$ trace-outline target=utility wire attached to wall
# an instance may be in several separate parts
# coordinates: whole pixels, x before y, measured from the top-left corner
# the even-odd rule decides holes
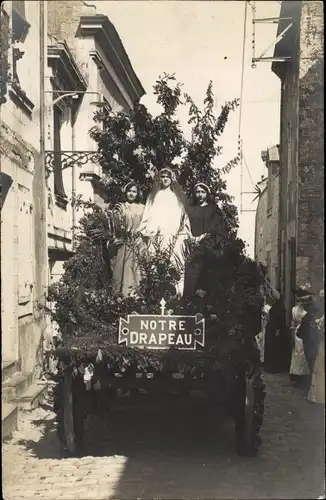
[[[238,154],[240,158],[240,213],[247,212],[252,212],[256,210],[243,210],[243,194],[256,194],[257,190],[251,174],[250,169],[245,159],[243,150],[242,127],[243,98],[244,92],[244,85],[245,63],[246,49],[247,27],[248,7],[248,3],[254,12],[255,8],[255,2],[246,1],[245,4],[243,33],[242,58],[241,76],[240,93],[239,119],[238,132]],[[244,167],[245,167],[250,179],[252,186],[253,191],[247,192],[243,192],[243,175]],[[253,32],[253,38],[252,42],[254,47],[254,42],[255,36]],[[254,30],[254,23],[253,28]]]

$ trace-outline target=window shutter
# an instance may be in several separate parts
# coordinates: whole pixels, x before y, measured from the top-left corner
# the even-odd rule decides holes
[[[13,42],[24,42],[28,33],[30,26],[26,19],[25,5],[25,1],[21,0],[12,0],[12,24],[13,38]]]
[[[18,203],[18,259],[19,279],[18,304],[26,304],[32,300],[33,280],[34,273],[33,270],[33,242],[32,231],[33,227],[32,220],[33,215],[32,213],[31,194],[29,189],[21,185],[18,185],[18,195],[17,199]]]
[[[12,0],[12,6],[22,19],[26,20],[25,11],[25,1],[23,0]]]
[[[54,158],[54,190],[55,196],[63,199],[66,198],[66,194],[64,188],[62,172],[61,153],[61,134],[62,116],[62,112],[58,106],[55,105],[53,115],[54,122],[53,126],[53,130],[54,138],[53,136]]]

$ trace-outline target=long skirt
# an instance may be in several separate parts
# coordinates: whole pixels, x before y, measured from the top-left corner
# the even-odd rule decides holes
[[[187,262],[185,266],[184,291],[184,295],[187,297],[191,297],[195,295],[197,289],[200,285],[201,277],[203,269],[203,258],[201,253],[195,251],[190,261]]]
[[[119,248],[113,266],[113,270],[112,283],[117,293],[122,293],[125,297],[133,293],[138,289],[141,279],[141,270],[134,251],[129,245],[124,245]]]
[[[309,369],[308,365],[304,351],[303,345],[303,341],[295,335],[295,345],[292,353],[290,369],[290,374],[297,376],[305,376],[309,375]]]
[[[265,343],[265,331],[263,330],[258,334],[256,336],[256,341],[260,354],[260,362],[263,363],[264,363],[264,359]]]
[[[280,330],[278,334],[276,332],[270,331],[267,326],[265,335],[264,356],[264,370],[269,373],[280,373],[288,370],[289,364],[287,359],[288,349],[287,332],[284,330]]]

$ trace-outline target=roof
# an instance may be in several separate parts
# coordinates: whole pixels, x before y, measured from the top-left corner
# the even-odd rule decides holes
[[[301,6],[302,2],[295,0],[287,0],[282,2],[281,7],[277,32],[277,38],[281,33],[292,21],[294,25],[286,32],[284,36],[275,46],[273,57],[275,58],[284,57],[293,57],[294,54],[297,47],[296,41],[297,41],[300,28]],[[282,74],[282,65],[287,63],[274,61],[272,64],[272,71],[281,78]],[[283,18],[291,18],[290,20]]]
[[[93,36],[99,44],[113,66],[119,78],[132,98],[134,102],[138,100],[146,93],[132,66],[126,51],[116,29],[107,16],[101,14],[97,14],[92,16],[81,16],[79,25],[76,36]]]
[[[272,145],[274,146],[270,146],[265,150],[261,151],[261,158],[263,162],[267,165],[269,163],[275,163],[280,161],[279,149],[279,145]]]
[[[280,160],[279,149],[279,145],[273,145],[267,149],[267,158],[269,162],[279,162]]]

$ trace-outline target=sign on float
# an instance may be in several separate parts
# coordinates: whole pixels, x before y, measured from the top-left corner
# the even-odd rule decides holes
[[[120,317],[118,343],[130,347],[160,349],[165,349],[173,347],[186,350],[194,350],[199,346],[204,347],[205,343],[205,319],[197,320],[196,316],[158,315],[144,315],[130,314],[126,320]]]

